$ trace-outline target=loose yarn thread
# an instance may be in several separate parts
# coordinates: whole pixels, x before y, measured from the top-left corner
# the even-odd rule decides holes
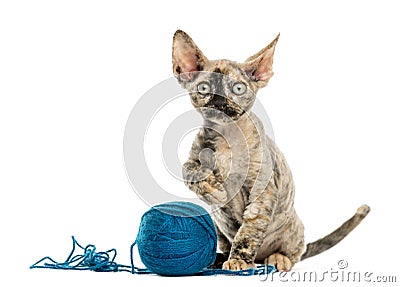
[[[117,253],[116,249],[111,249],[104,252],[96,252],[96,245],[90,244],[84,247],[78,243],[74,236],[72,236],[73,245],[70,253],[67,258],[64,262],[58,262],[51,258],[47,256],[38,261],[29,267],[32,269],[37,268],[60,269],[65,270],[89,270],[99,272],[115,272],[126,271],[131,272],[131,266],[124,265],[116,263],[115,260]],[[75,254],[76,249],[80,249],[84,254]]]

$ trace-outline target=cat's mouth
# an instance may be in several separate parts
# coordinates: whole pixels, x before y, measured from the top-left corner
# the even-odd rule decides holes
[[[208,105],[204,107],[199,108],[204,117],[208,119],[215,119],[227,122],[234,120],[234,121],[240,118],[245,112],[245,110],[244,110],[239,107],[233,107],[228,105],[218,106],[212,105]]]

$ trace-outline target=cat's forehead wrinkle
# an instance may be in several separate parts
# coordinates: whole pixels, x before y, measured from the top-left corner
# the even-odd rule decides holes
[[[216,60],[208,61],[208,64],[204,70],[213,73],[225,75],[229,77],[233,77],[235,78],[239,76],[244,74],[239,64],[233,61],[231,61],[226,59],[222,59],[220,60]]]
[[[210,71],[215,73],[222,74],[228,74],[229,72],[229,60],[221,59],[223,60],[219,60],[213,61],[211,63],[212,65]]]
[[[221,73],[223,73],[219,67],[217,67],[212,71],[215,73],[223,74]]]

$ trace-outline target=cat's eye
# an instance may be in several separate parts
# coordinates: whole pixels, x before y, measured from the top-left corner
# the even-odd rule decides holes
[[[240,82],[235,83],[232,87],[232,92],[237,95],[241,95],[245,93],[247,89],[247,87],[244,83]]]
[[[200,94],[205,95],[210,93],[211,92],[211,88],[209,83],[205,82],[200,82],[202,83],[198,84],[197,89]]]

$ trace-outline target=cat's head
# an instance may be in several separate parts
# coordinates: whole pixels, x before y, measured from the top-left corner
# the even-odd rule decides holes
[[[259,89],[266,86],[273,73],[272,68],[274,51],[279,35],[267,46],[256,54],[248,58],[245,62],[241,63],[228,60],[208,60],[190,37],[185,32],[178,30],[175,34],[173,40],[172,58],[174,75],[182,86],[189,92],[193,106],[200,112],[205,119],[213,122],[222,123],[238,119],[244,114],[250,110],[255,100],[256,94]]]

